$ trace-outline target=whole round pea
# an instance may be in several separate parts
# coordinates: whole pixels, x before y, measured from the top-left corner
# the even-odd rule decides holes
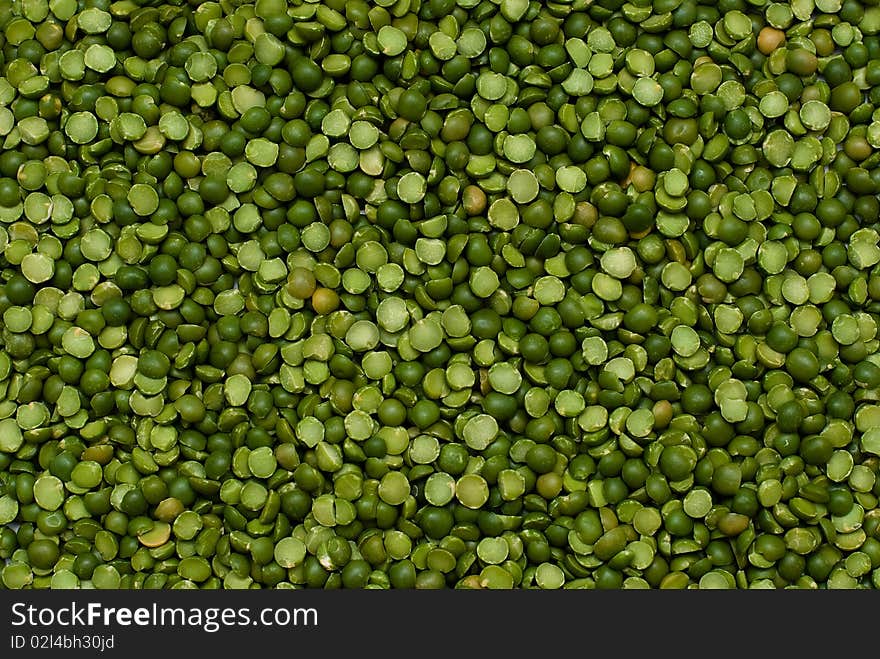
[[[48,539],[34,539],[27,547],[27,555],[29,563],[35,568],[44,569],[51,569],[57,561],[60,555],[60,550],[58,545],[55,541]]]
[[[297,267],[291,273],[288,279],[287,288],[291,295],[300,299],[305,299],[312,296],[315,292],[317,287],[314,274],[310,271],[301,267]]]
[[[177,262],[170,254],[158,254],[150,261],[149,270],[150,279],[157,285],[162,286],[168,285],[175,281],[177,276]]]
[[[787,372],[791,374],[797,381],[807,383],[814,379],[819,373],[820,369],[818,360],[815,354],[804,348],[794,348],[786,357],[785,364]]]
[[[205,416],[205,408],[204,404],[199,398],[192,394],[185,394],[175,401],[174,406],[183,421],[190,423],[199,423]]]
[[[694,451],[690,447],[682,445],[675,445],[665,447],[660,455],[660,460],[659,467],[663,474],[672,481],[676,481],[681,480],[690,474],[696,465],[697,457]]]
[[[653,329],[657,321],[657,314],[655,309],[649,305],[644,303],[638,303],[627,311],[623,318],[623,323],[626,328],[637,333],[645,333]]]

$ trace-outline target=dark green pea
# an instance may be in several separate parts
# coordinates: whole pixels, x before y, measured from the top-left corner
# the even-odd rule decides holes
[[[657,314],[655,309],[649,305],[640,302],[628,310],[624,316],[623,321],[626,328],[634,332],[643,334],[649,331],[656,325],[657,319]]]
[[[438,464],[444,472],[454,476],[462,474],[466,467],[469,456],[466,448],[459,444],[444,444],[441,448],[440,454],[438,460]]]
[[[829,491],[828,509],[832,515],[843,516],[850,512],[854,503],[854,499],[850,490],[842,488],[834,488]]]
[[[828,439],[820,435],[815,435],[802,439],[799,453],[806,463],[817,465],[827,463],[833,452],[833,447]]]
[[[392,563],[388,569],[388,574],[392,588],[409,589],[415,588],[417,575],[416,569],[411,560],[406,559]]]
[[[723,496],[734,496],[739,490],[742,479],[742,473],[738,464],[732,462],[728,462],[715,468],[712,478],[712,488],[719,494]]]
[[[691,448],[683,445],[676,446],[668,446],[664,448],[660,456],[660,468],[663,474],[669,479],[673,481],[681,480],[693,471],[697,461],[697,456]]]
[[[455,522],[453,515],[448,509],[434,506],[427,506],[422,510],[418,520],[419,527],[430,537],[437,538],[442,538],[449,534]]]
[[[675,536],[688,536],[693,532],[694,524],[693,520],[680,508],[675,508],[667,515],[664,521],[664,526],[668,532]]]
[[[803,348],[794,348],[786,357],[786,369],[797,381],[804,382],[809,382],[819,374],[819,364],[815,355],[811,352]]]

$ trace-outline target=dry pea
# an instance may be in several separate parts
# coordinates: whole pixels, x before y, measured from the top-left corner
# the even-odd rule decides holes
[[[880,588],[880,273],[880,16],[874,3],[857,0],[620,2],[261,0],[230,3],[124,3],[25,0],[0,11],[0,586],[12,589],[274,588],[703,589]]]

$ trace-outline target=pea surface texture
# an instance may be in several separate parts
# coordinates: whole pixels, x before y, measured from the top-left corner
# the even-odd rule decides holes
[[[10,589],[880,589],[880,7],[876,0],[219,0],[19,0],[0,4],[0,587]]]

